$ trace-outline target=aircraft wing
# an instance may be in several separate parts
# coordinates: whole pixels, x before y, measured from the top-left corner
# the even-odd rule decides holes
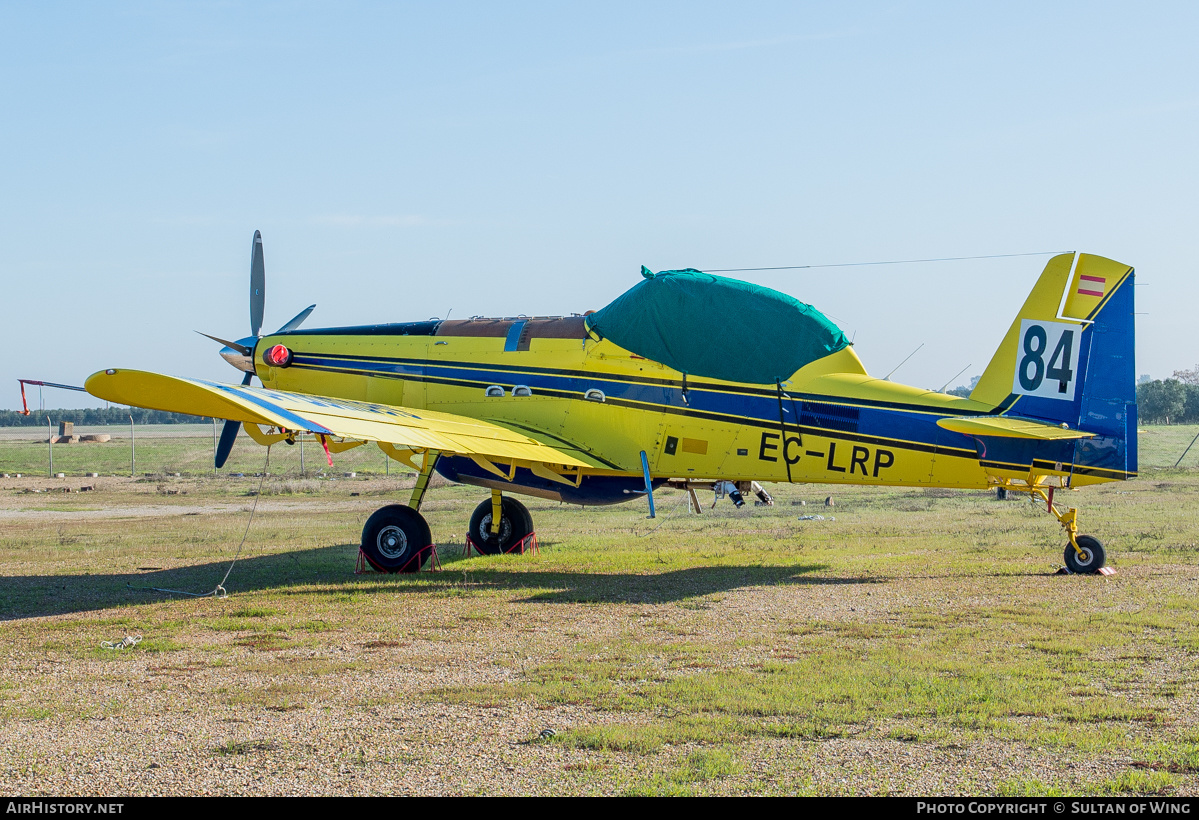
[[[631,467],[620,465],[599,457],[591,449],[544,430],[522,423],[501,419],[488,419],[487,421],[526,436],[537,442],[574,457],[595,469],[604,470],[639,470],[641,465],[635,464]]]
[[[958,417],[944,418],[937,421],[938,426],[951,431],[973,436],[984,436],[1041,440],[1046,441],[1095,437],[1094,433],[1073,429],[1060,425],[1033,419],[1005,416],[982,416],[978,417]]]
[[[488,422],[446,413],[408,409],[388,405],[175,377],[141,371],[111,369],[92,374],[84,384],[90,394],[112,402],[148,408],[232,420],[354,440],[374,441],[414,450],[428,450],[507,461],[516,460],[574,467],[590,467],[590,463],[510,429]]]

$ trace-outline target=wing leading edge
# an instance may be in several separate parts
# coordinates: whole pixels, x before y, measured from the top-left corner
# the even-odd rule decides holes
[[[398,448],[417,451],[436,450],[440,452],[510,462],[533,462],[582,469],[593,465],[500,425],[436,411],[414,411],[394,406],[168,376],[144,371],[111,369],[92,374],[84,384],[90,394],[108,401],[140,407],[225,419],[359,441],[372,441]]]

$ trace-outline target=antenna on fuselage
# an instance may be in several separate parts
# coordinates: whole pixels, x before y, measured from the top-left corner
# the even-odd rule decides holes
[[[969,364],[961,370],[947,381],[937,392],[944,393],[949,384],[955,380],[970,368],[973,365]]]
[[[884,380],[889,380],[892,375],[924,346],[924,342],[915,349],[903,360],[884,377]]]

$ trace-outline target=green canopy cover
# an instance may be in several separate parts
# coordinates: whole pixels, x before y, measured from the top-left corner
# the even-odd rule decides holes
[[[602,309],[587,317],[588,328],[635,354],[661,363],[685,374],[746,383],[772,384],[786,379],[802,367],[849,345],[844,333],[816,309],[782,293],[761,286],[709,274],[693,269],[663,271],[655,274],[642,267],[643,280]]]

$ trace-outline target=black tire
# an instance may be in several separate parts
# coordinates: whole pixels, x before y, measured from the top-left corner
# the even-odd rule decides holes
[[[389,505],[378,510],[370,516],[363,529],[361,548],[367,560],[375,570],[388,573],[420,571],[423,560],[416,560],[418,553],[432,543],[430,530],[427,523],[419,513],[409,507],[401,505]]]
[[[478,505],[471,516],[468,535],[480,552],[488,555],[505,553],[533,532],[533,524],[531,515],[525,506],[515,499],[505,496],[501,503],[501,522],[498,536],[491,533],[492,504],[491,499],[487,499]]]
[[[1077,543],[1084,553],[1080,557],[1072,545],[1067,545],[1064,554],[1065,565],[1070,572],[1076,574],[1082,574],[1095,573],[1105,565],[1106,557],[1105,550],[1101,542],[1092,536],[1083,535],[1075,537]]]

